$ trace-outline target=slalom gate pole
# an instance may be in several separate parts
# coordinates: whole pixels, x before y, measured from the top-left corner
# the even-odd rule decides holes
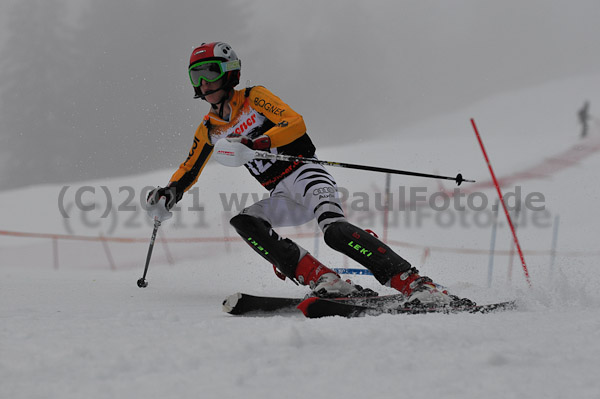
[[[57,238],[53,238],[52,241],[53,253],[54,267],[57,271],[59,268],[59,263],[58,244],[58,240]]]
[[[511,244],[509,256],[509,261],[507,271],[507,282],[510,283],[512,282],[512,274],[514,257],[515,247],[514,240]],[[518,222],[519,218],[519,211],[518,208],[515,214],[515,217]],[[518,231],[518,223],[515,223],[515,233],[519,232]]]
[[[531,287],[531,283],[529,274],[521,247],[519,243],[513,223],[505,203],[499,184],[497,180],[486,151],[477,127],[473,118],[471,118],[471,123],[474,130],[486,162],[495,186],[501,203],[503,207],[507,220],[513,236],[514,241],[516,246],[521,260],[524,273],[527,282],[530,288]]]
[[[494,213],[494,218],[492,227],[489,256],[488,268],[487,283],[488,288],[491,288],[493,276],[495,249],[497,229],[497,223],[499,203],[497,199],[493,207]]]
[[[386,175],[385,188],[385,204],[383,218],[383,243],[387,243],[388,238],[389,220],[390,199],[391,195],[390,191],[391,181],[391,174],[387,173]]]
[[[148,251],[144,270],[143,275],[137,282],[138,287],[143,288],[147,287],[148,283],[145,279],[150,261],[157,233],[159,226],[160,228],[161,222],[155,218],[153,232],[151,238]]]
[[[560,219],[559,215],[556,215],[554,219],[553,228],[553,233],[551,251],[550,273],[550,277],[552,277],[554,273],[555,262],[556,258],[556,252],[558,236],[558,232]]]
[[[473,180],[468,180],[463,178],[462,174],[457,174],[456,177],[445,176],[415,172],[393,169],[378,167],[355,164],[327,161],[314,158],[307,158],[282,154],[274,154],[266,151],[254,150],[254,159],[271,160],[289,162],[296,162],[312,164],[317,164],[345,168],[369,171],[412,176],[438,179],[451,180],[456,182],[456,184],[460,186],[462,182],[476,182]]]

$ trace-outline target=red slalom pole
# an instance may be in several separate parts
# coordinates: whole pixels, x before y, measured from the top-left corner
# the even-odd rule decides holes
[[[531,283],[529,274],[524,257],[524,256],[519,243],[514,226],[507,208],[499,185],[492,167],[488,156],[481,138],[474,120],[475,119],[471,118],[471,122],[488,167],[491,175],[507,219],[512,233],[515,244],[519,254],[527,283],[531,288]]]

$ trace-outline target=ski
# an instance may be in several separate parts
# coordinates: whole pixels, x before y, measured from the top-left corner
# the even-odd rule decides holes
[[[243,293],[237,293],[230,296],[223,301],[223,311],[230,314],[239,315],[255,312],[269,313],[270,312],[293,312],[299,304],[308,298],[312,297],[297,298],[291,297],[282,297],[260,296]],[[401,294],[393,294],[381,296],[375,295],[363,297],[323,298],[332,301],[341,301],[347,304],[370,307],[385,307],[389,308],[402,306],[406,301],[406,297]]]
[[[448,305],[435,306],[409,303],[404,303],[398,306],[393,305],[393,298],[389,297],[398,297],[395,295],[379,297],[382,301],[378,301],[375,297],[363,302],[356,302],[352,300],[347,300],[343,298],[333,299],[314,297],[308,298],[297,306],[304,314],[307,318],[317,318],[333,316],[340,316],[349,318],[367,316],[377,316],[383,314],[415,314],[438,313],[446,314],[463,313],[490,313],[500,311],[514,310],[517,306],[515,301],[509,301],[483,305],[479,305],[467,300],[458,300]]]
[[[226,298],[223,303],[223,311],[233,315],[240,315],[266,313],[276,313],[297,312],[297,307],[305,298],[267,297],[269,296],[257,296],[238,292]]]
[[[406,297],[401,294],[378,296],[342,298],[332,298],[312,297],[304,298],[257,296],[239,292],[226,298],[223,303],[223,311],[232,315],[278,315],[299,313],[298,308],[307,318],[317,318],[330,316],[359,317],[370,315],[375,316],[383,314],[414,314],[437,313],[451,314],[456,313],[489,313],[499,311],[516,310],[515,300],[484,305],[478,305],[467,299],[455,297],[455,301],[448,305],[442,306],[434,306],[417,303],[406,303]]]
[[[226,298],[223,302],[223,311],[233,315],[249,315],[276,313],[299,313],[297,308],[306,298],[259,296],[238,292]],[[390,306],[395,305],[399,305],[405,301],[405,297],[401,294],[384,296],[381,297],[376,295],[365,297],[328,298],[331,300],[341,300],[358,305],[373,306],[386,304]]]

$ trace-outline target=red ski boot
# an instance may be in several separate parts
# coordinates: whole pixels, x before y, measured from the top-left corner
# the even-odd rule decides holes
[[[365,289],[348,281],[344,281],[339,275],[329,268],[321,263],[308,252],[299,262],[296,271],[296,277],[299,282],[304,285],[309,285],[315,296],[324,297],[352,297],[377,295],[373,290]]]
[[[417,269],[413,267],[409,270],[393,277],[390,281],[390,286],[404,294],[408,298],[407,302],[413,302],[417,300],[422,304],[445,305],[452,303],[452,298],[444,292],[439,291],[436,286],[430,278],[424,276],[420,276]]]

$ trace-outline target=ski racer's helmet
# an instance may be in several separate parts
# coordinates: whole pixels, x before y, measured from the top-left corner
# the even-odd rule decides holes
[[[212,43],[204,43],[200,46],[194,49],[191,55],[188,69],[190,80],[195,90],[195,94],[194,98],[200,98],[205,99],[205,96],[220,90],[225,90],[226,94],[235,87],[239,83],[241,67],[241,62],[229,44],[221,42],[214,42]],[[220,88],[204,94],[202,94],[200,87],[202,79],[208,82],[214,82],[220,79],[224,79]]]

